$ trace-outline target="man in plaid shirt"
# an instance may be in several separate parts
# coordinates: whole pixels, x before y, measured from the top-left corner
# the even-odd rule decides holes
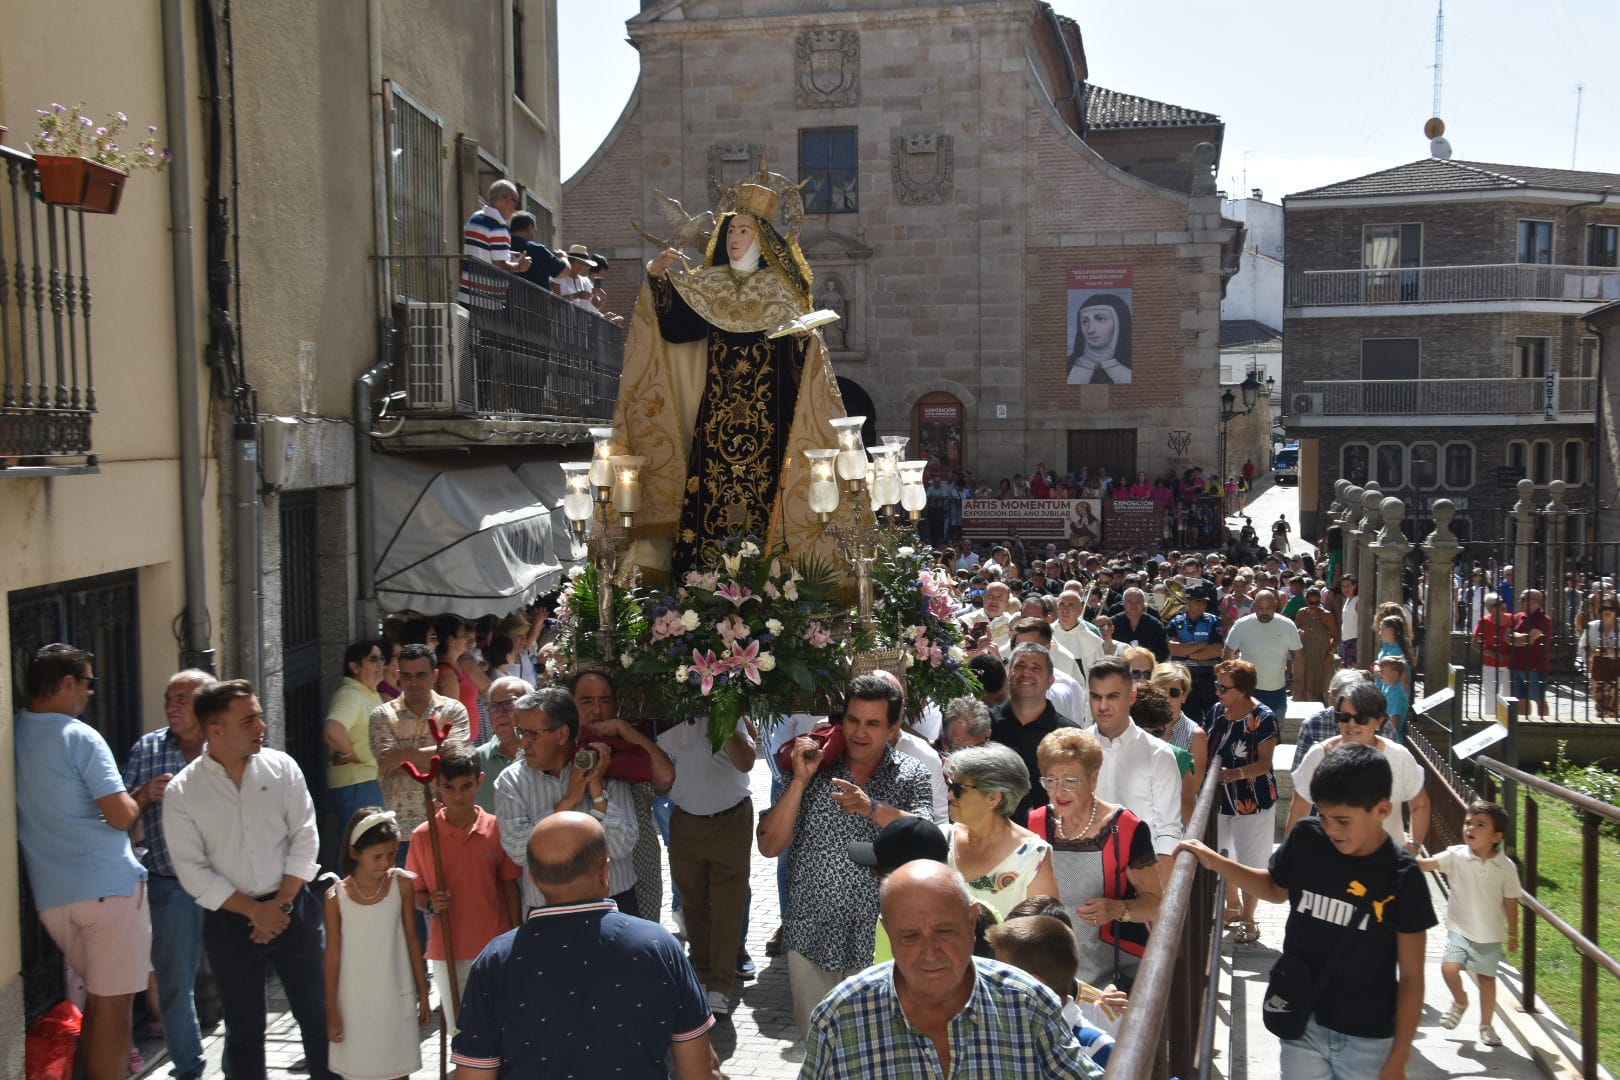
[[[191,705],[196,692],[214,680],[208,672],[186,669],[170,677],[165,694],[166,727],[147,733],[133,745],[123,772],[124,786],[145,807],[130,835],[148,875],[148,894],[153,932],[152,957],[163,1019],[165,1045],[174,1067],[173,1075],[184,1080],[202,1076],[205,1064],[193,991],[202,953],[203,910],[179,882],[163,835],[162,802],[167,783],[204,750],[205,736]],[[146,797],[137,795],[144,787]]]
[[[1062,1018],[1061,1003],[1053,992],[1017,968],[973,956],[977,907],[960,874],[945,864],[920,859],[891,873],[882,888],[882,919],[896,958],[845,980],[814,1008],[801,1080],[825,1080],[853,1076],[881,1076],[891,1080],[947,1076],[970,1080],[1026,1075],[1065,1080],[1102,1077],[1102,1071],[1084,1053],[1073,1030]]]

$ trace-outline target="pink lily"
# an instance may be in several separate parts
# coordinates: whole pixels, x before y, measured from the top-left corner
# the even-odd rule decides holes
[[[718,660],[712,649],[701,655],[695,648],[692,653],[693,661],[692,670],[700,676],[700,693],[705,696],[711,693],[717,676],[723,674],[726,665]]]
[[[761,685],[759,661],[759,643],[757,640],[750,643],[746,648],[735,651],[731,660],[731,665],[739,670],[755,685]]]
[[[755,599],[756,595],[750,590],[734,581],[728,581],[715,590],[715,595],[732,603],[738,607],[750,599]]]

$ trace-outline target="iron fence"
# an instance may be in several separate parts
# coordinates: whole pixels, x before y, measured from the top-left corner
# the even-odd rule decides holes
[[[42,467],[95,466],[91,440],[91,419],[96,410],[91,337],[91,296],[84,214],[45,204],[38,199],[38,171],[31,154],[0,145],[0,168],[6,189],[0,197],[0,391],[0,477]]]
[[[598,314],[565,300],[539,284],[481,261],[454,256],[383,256],[393,308],[393,389],[406,393],[405,415],[525,419],[578,423],[611,423],[623,358],[624,329]]]
[[[1601,619],[1604,603],[1616,603],[1614,583],[1620,580],[1620,540],[1594,539],[1556,540],[1548,514],[1536,515],[1534,536],[1525,543],[1478,541],[1465,543],[1457,564],[1450,623],[1453,633],[1453,654],[1469,673],[1462,689],[1464,715],[1471,717],[1496,717],[1498,696],[1532,697],[1528,678],[1515,685],[1511,672],[1544,665],[1543,701],[1521,704],[1520,711],[1529,717],[1567,724],[1620,724],[1620,617],[1606,630]],[[1525,594],[1531,588],[1545,593],[1543,606],[1550,631],[1543,643],[1490,648],[1498,627],[1483,624],[1490,614],[1484,603],[1488,595],[1499,597],[1512,614],[1499,610],[1494,618],[1503,622],[1526,611]],[[1568,532],[1582,532],[1572,518]]]
[[[1620,271],[1610,268],[1520,263],[1478,265],[1305,271],[1289,275],[1288,306],[1292,307],[1401,304],[1429,304],[1516,300],[1544,300],[1591,304],[1620,298]]]

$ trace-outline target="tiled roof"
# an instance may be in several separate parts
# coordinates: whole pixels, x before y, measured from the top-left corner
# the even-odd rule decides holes
[[[1094,130],[1215,125],[1221,122],[1218,116],[1101,87],[1088,82],[1084,87],[1087,125]]]
[[[1525,189],[1550,190],[1599,194],[1607,188],[1620,189],[1620,174],[1427,158],[1378,172],[1293,194],[1289,198],[1341,198]]]
[[[1243,346],[1258,346],[1257,351],[1272,351],[1273,345],[1278,352],[1281,348],[1281,332],[1255,320],[1222,320],[1220,327],[1220,348],[1225,349]]]

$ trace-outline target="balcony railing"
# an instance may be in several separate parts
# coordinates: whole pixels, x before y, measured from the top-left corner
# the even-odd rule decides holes
[[[0,477],[25,475],[41,469],[94,468],[90,422],[96,410],[91,341],[91,300],[84,215],[42,203],[37,199],[37,171],[32,155],[0,145],[0,167],[5,185],[0,190],[0,380]]]
[[[1490,378],[1478,379],[1366,380],[1308,380],[1300,382],[1300,393],[1293,395],[1290,413],[1293,418],[1310,415],[1365,416],[1413,415],[1545,415],[1546,380],[1539,378]],[[1597,389],[1595,378],[1560,378],[1557,383],[1558,414],[1594,413]]]
[[[611,422],[622,366],[624,329],[534,283],[483,262],[455,256],[383,256],[393,309],[393,389],[407,394],[404,415],[551,421],[572,426]]]
[[[1488,301],[1564,301],[1592,304],[1620,298],[1620,269],[1595,267],[1512,263],[1500,264],[1383,269],[1323,270],[1297,272],[1289,276],[1288,307],[1458,303]]]

